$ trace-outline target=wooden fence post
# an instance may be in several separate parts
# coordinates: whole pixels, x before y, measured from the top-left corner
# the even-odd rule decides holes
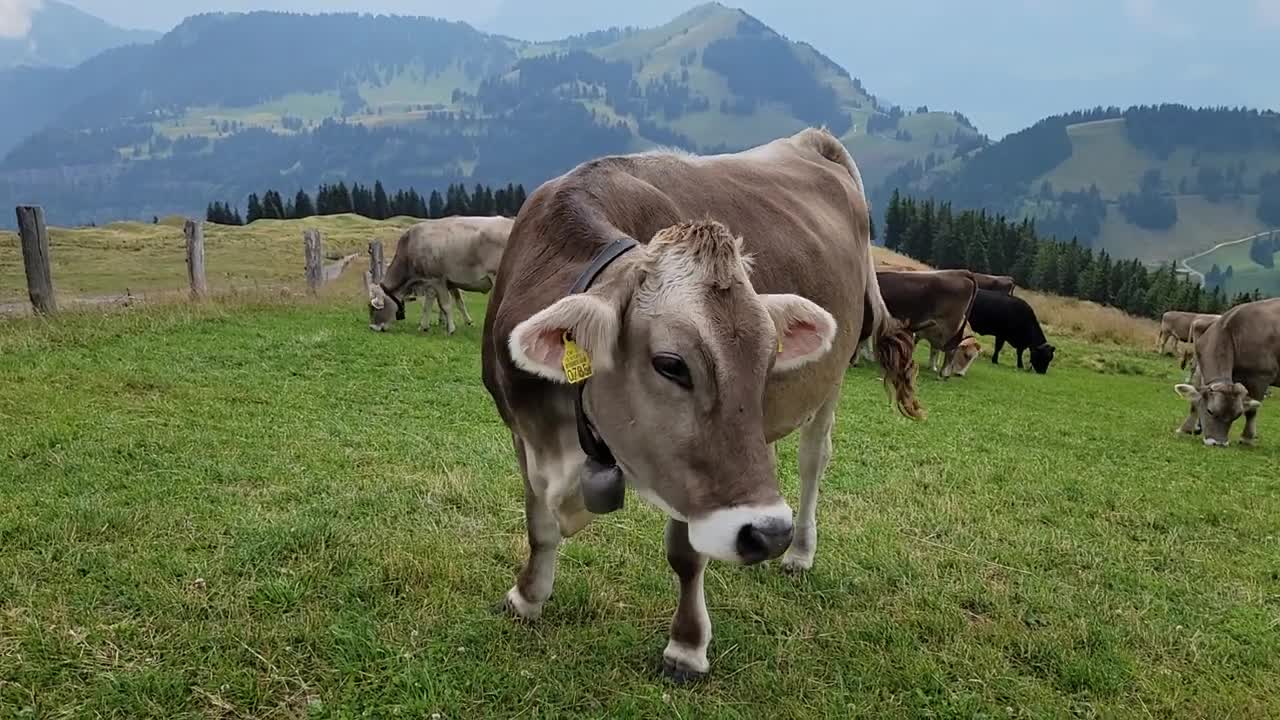
[[[323,281],[323,257],[321,236],[318,230],[309,229],[304,231],[304,256],[306,279],[311,292],[316,294]]]
[[[57,310],[51,276],[49,256],[49,238],[42,207],[34,206],[17,206],[16,212],[23,258],[30,300],[37,313],[50,314]]]
[[[370,258],[370,273],[373,283],[377,284],[382,282],[384,278],[384,264],[383,247],[380,240],[374,240],[369,243],[368,247]]]
[[[205,266],[203,227],[199,221],[188,219],[184,225],[184,234],[186,243],[188,274],[192,295],[197,298],[207,296],[208,288]]]

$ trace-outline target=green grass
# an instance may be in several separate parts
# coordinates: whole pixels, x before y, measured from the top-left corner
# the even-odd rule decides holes
[[[712,566],[706,583],[714,628],[711,680],[693,688],[672,687],[654,674],[676,595],[661,547],[662,518],[636,498],[561,547],[557,588],[540,623],[526,628],[491,612],[524,557],[522,496],[509,438],[479,380],[479,326],[450,337],[418,334],[411,319],[384,336],[370,333],[358,294],[299,304],[165,306],[111,313],[0,321],[0,676],[0,716],[7,717],[592,717],[1275,717],[1280,711],[1280,421],[1264,406],[1260,448],[1215,450],[1171,434],[1185,407],[1170,388],[1179,376],[1172,358],[1062,340],[1062,363],[1042,377],[979,361],[966,379],[919,381],[930,418],[917,424],[895,415],[870,368],[850,369],[819,513],[820,543],[815,570],[797,579],[769,567]],[[796,502],[795,439],[779,448],[783,493]],[[478,323],[485,299],[469,297]]]

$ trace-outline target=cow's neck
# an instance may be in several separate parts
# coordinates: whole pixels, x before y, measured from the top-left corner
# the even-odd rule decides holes
[[[1215,382],[1233,382],[1234,348],[1230,336],[1216,327],[1212,327],[1202,335],[1195,348],[1197,367],[1204,385],[1207,386]]]
[[[381,284],[385,291],[399,298],[403,297],[416,280],[412,273],[402,264],[393,262],[386,270]]]

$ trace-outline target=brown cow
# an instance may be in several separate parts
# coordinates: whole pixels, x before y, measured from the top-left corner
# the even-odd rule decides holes
[[[703,573],[709,558],[749,565],[783,556],[784,569],[808,569],[815,553],[817,491],[831,453],[831,432],[847,362],[861,338],[870,335],[902,412],[922,416],[914,395],[910,333],[890,316],[879,291],[870,250],[868,208],[858,170],[841,143],[826,131],[810,129],[744,152],[702,157],[664,152],[606,157],[583,164],[534,191],[516,220],[488,306],[482,350],[483,379],[511,436],[524,481],[529,558],[503,603],[520,618],[536,619],[552,592],[558,544],[587,525],[596,513],[616,510],[624,483],[667,514],[666,550],[681,591],[664,657],[664,672],[679,681],[705,675],[711,628],[703,593]],[[778,488],[773,443],[799,429],[800,507],[796,523]]]
[[[1157,352],[1163,354],[1170,338],[1174,340],[1175,351],[1179,342],[1192,342],[1191,329],[1192,324],[1196,319],[1203,318],[1215,319],[1219,316],[1209,314],[1178,311],[1168,311],[1163,314],[1159,331]]]
[[[930,344],[930,369],[937,372],[944,379],[950,376],[954,352],[964,337],[964,332],[978,289],[974,273],[966,270],[942,270],[938,271],[876,271],[877,279],[887,306],[894,317],[902,321],[915,331],[916,341],[925,340]],[[943,361],[940,365],[937,360],[941,354]]]
[[[980,289],[992,291],[1012,295],[1016,286],[1016,282],[1012,276],[1004,275],[993,275],[974,272],[973,275]]]
[[[1257,441],[1256,419],[1258,410],[1271,385],[1280,387],[1280,297],[1238,305],[1224,314],[1206,329],[1195,345],[1197,365],[1192,384],[1177,384],[1174,389],[1191,403],[1189,415],[1176,432],[1190,434],[1202,428],[1205,444],[1211,446],[1227,446],[1230,427],[1242,414],[1247,418],[1241,439],[1242,444],[1251,445]]]

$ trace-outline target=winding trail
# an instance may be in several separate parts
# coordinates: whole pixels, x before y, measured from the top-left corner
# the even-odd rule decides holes
[[[1178,267],[1188,274],[1196,277],[1202,286],[1205,280],[1204,274],[1196,270],[1189,265],[1189,262],[1210,254],[1224,247],[1252,241],[1257,238],[1270,235],[1280,230],[1268,230],[1239,239],[1220,243],[1209,249],[1183,259],[1178,261]]]

